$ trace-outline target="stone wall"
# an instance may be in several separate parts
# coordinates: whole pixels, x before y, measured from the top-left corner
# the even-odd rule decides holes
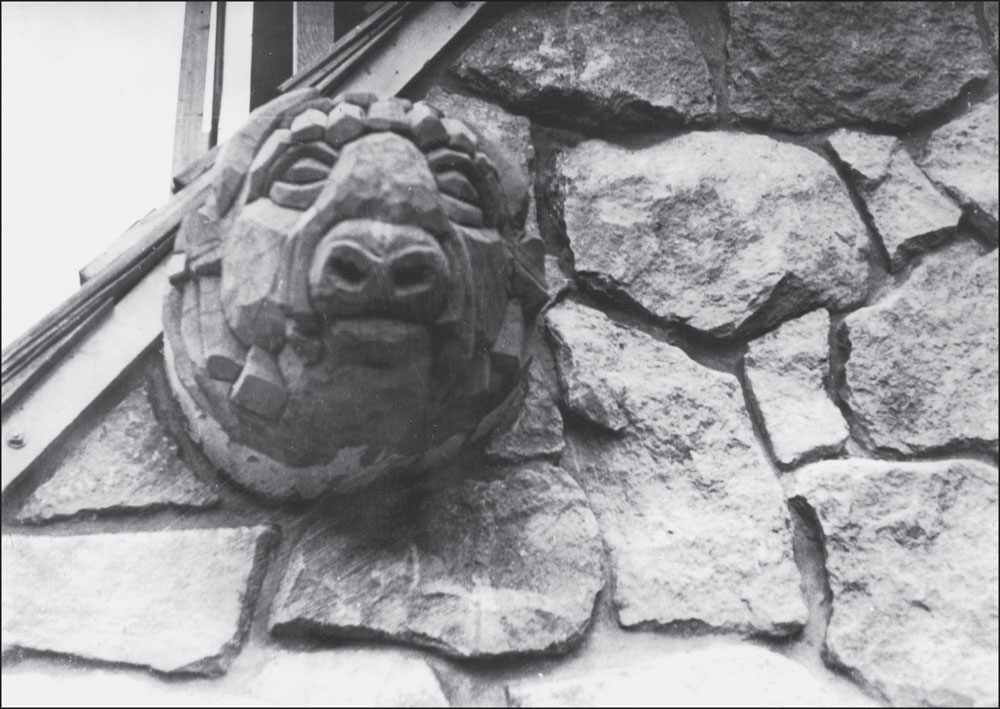
[[[415,91],[450,115],[467,119],[513,150],[535,192],[527,226],[546,242],[550,298],[519,417],[469,456],[408,486],[388,485],[313,507],[268,505],[223,480],[189,441],[154,352],[4,505],[4,683],[37,699],[59,686],[83,693],[103,686],[158,699],[401,705],[776,704],[997,705],[998,527],[997,4],[941,3],[535,3],[495,8]]]

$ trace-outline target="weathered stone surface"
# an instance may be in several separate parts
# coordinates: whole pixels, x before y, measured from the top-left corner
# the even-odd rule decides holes
[[[568,431],[564,462],[584,488],[598,518],[611,555],[615,576],[614,603],[623,626],[692,627],[783,636],[795,632],[806,620],[806,610],[799,587],[800,577],[793,560],[789,517],[782,490],[756,442],[737,378],[701,367],[676,348],[614,324],[602,313],[573,303],[561,303],[546,314],[557,344],[556,359],[567,408],[588,419],[592,411],[575,403],[600,398],[598,424],[605,425],[604,411],[613,410],[623,424],[620,436]]]
[[[995,93],[990,99],[978,105],[962,116],[934,131],[926,144],[921,166],[930,178],[945,189],[965,206],[971,209],[976,217],[985,222],[983,230],[996,240],[998,212],[998,99]]]
[[[210,507],[220,502],[213,488],[198,479],[179,458],[175,446],[156,419],[143,388],[139,387],[133,391],[73,447],[51,478],[36,489],[28,498],[16,517],[22,521],[39,522],[86,512],[104,512],[147,509],[168,506],[188,508]]]
[[[426,97],[426,101],[449,117],[457,118],[477,128],[485,139],[505,148],[516,163],[524,182],[530,186],[533,182],[534,148],[530,133],[531,124],[528,118],[514,115],[491,103],[470,97],[445,91],[439,87],[433,87]],[[539,234],[534,194],[529,194],[525,231],[529,236]]]
[[[165,673],[216,675],[224,673],[240,647],[274,535],[270,527],[256,527],[70,536],[3,535],[3,645],[149,667]]]
[[[888,124],[904,126],[957,98],[961,90],[972,82],[986,80],[990,70],[971,3],[790,3],[729,2],[730,29],[728,39],[730,109],[736,116],[786,130],[807,131],[842,123]]]
[[[824,684],[802,666],[783,656],[760,647],[723,645],[664,655],[644,663],[605,668],[569,678],[530,680],[508,686],[507,693],[513,707],[579,707],[583,706],[630,707],[788,706],[858,706],[858,697],[845,695]],[[873,701],[862,706],[878,706]]]
[[[557,163],[565,223],[578,274],[597,286],[620,292],[660,318],[685,324],[716,336],[754,332],[820,305],[837,310],[861,303],[867,291],[867,233],[842,182],[829,164],[810,150],[764,137],[745,134],[696,132],[640,149],[628,149],[592,139],[561,155]]]
[[[548,292],[548,298],[553,301],[566,292],[572,290],[573,286],[572,280],[565,275],[560,266],[557,256],[545,255],[545,276]]]
[[[874,451],[906,455],[949,449],[972,448],[996,453],[998,441],[998,263],[996,250],[982,256],[978,244],[963,241],[928,256],[907,282],[882,301],[848,315],[838,334],[849,352],[841,395],[850,409],[855,434]]]
[[[841,129],[829,137],[827,145],[841,163],[849,170],[853,186],[862,200],[889,256],[894,269],[898,269],[906,260],[909,254],[939,242],[959,221],[961,209],[946,197],[939,193],[915,164],[900,141],[892,136],[868,134]]]
[[[998,35],[998,9],[1000,9],[1000,4],[993,2],[983,2],[984,14],[989,31],[991,47],[995,63],[998,61],[998,43]]]
[[[500,432],[489,441],[486,448],[486,454],[488,458],[504,462],[517,462],[533,458],[558,456],[564,447],[562,418],[558,408],[559,391],[554,362],[550,350],[538,335],[532,348],[533,358],[528,370],[525,398],[517,418],[509,429]]]
[[[247,688],[249,695],[272,706],[401,707],[440,707],[449,705],[432,670],[423,660],[404,654],[398,650],[344,649],[307,652],[272,652],[261,658],[260,670],[255,673]]]
[[[277,633],[302,632],[333,636],[385,637],[434,648],[453,656],[476,657],[518,653],[561,652],[579,640],[589,624],[595,598],[603,584],[601,543],[596,523],[582,491],[567,474],[547,464],[536,462],[495,473],[485,480],[463,479],[433,493],[411,512],[390,511],[384,503],[352,520],[321,520],[307,532],[292,558],[271,612],[271,626]]]
[[[713,114],[715,107],[708,69],[674,3],[536,3],[509,11],[498,23],[483,32],[460,58],[454,70],[467,84],[507,105],[565,123],[622,130],[630,125],[688,121]]]
[[[903,463],[855,459],[816,463],[795,473],[793,497],[804,499],[815,511],[826,541],[826,562],[834,607],[825,639],[829,662],[846,669],[897,706],[997,706],[998,675],[998,479],[995,467],[967,460]]]
[[[779,466],[788,469],[806,460],[840,453],[848,437],[848,427],[836,405],[831,401],[825,390],[825,381],[829,375],[829,342],[830,320],[826,310],[817,311],[784,324],[777,329],[750,343],[744,361],[748,393],[757,409]]]
[[[103,668],[86,665],[68,666],[33,658],[3,665],[2,697],[4,706],[61,706],[67,704],[99,704],[103,707],[175,707],[235,706],[267,707],[284,706],[307,707],[447,707],[448,702],[433,671],[427,663],[401,648],[373,649],[340,649],[324,651],[290,651],[273,647],[256,647],[250,644],[237,658],[225,676],[208,681],[165,681],[147,672],[125,671],[119,667]]]

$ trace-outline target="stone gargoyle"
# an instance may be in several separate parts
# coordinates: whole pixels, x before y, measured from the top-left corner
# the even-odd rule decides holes
[[[182,221],[170,267],[171,284],[164,305],[164,346],[168,376],[193,436],[212,463],[250,490],[275,499],[311,498],[326,492],[348,492],[390,474],[408,475],[443,464],[494,428],[517,405],[537,315],[546,298],[541,241],[524,237],[527,182],[509,157],[463,122],[445,117],[425,103],[353,93],[333,100],[307,90],[285,95],[255,111],[219,156],[207,202]]]

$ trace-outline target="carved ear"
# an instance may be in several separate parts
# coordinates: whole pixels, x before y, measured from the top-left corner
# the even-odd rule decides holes
[[[313,88],[303,88],[280,96],[252,112],[243,128],[228,141],[215,165],[213,187],[214,195],[213,216],[218,220],[228,212],[240,190],[254,156],[265,139],[281,122],[288,112],[300,105],[319,97],[319,92]]]

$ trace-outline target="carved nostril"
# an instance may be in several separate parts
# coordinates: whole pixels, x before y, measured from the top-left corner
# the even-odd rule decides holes
[[[433,279],[431,269],[427,264],[403,264],[395,268],[393,272],[393,278],[394,286],[399,290],[410,290],[422,286],[429,285]]]
[[[360,286],[365,281],[366,275],[364,271],[354,262],[339,256],[333,256],[326,262],[326,269],[328,274],[343,283],[350,286]]]

